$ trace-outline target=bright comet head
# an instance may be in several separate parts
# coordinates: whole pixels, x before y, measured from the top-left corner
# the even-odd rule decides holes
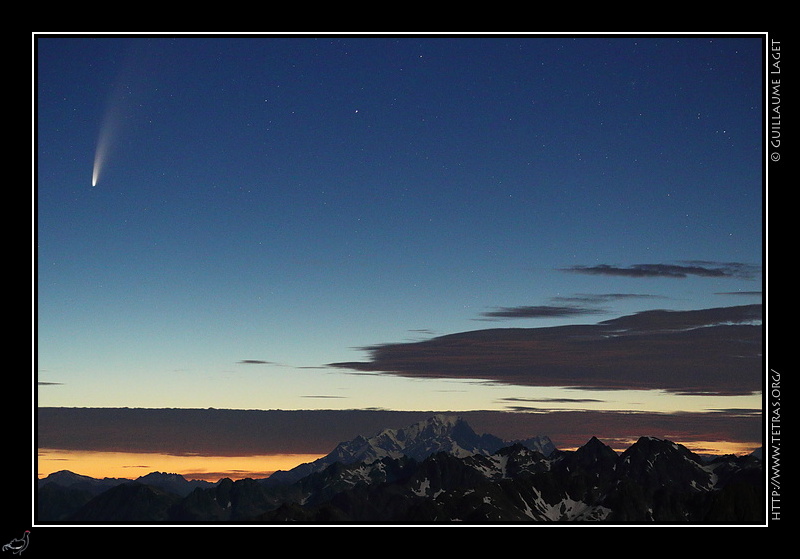
[[[101,133],[95,155],[92,174],[92,184],[93,188],[97,184],[101,168],[105,159],[108,143],[109,141],[106,133]]]

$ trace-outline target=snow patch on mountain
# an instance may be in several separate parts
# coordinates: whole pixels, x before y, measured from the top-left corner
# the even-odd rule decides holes
[[[313,462],[301,465],[289,471],[277,471],[271,477],[271,481],[283,483],[295,481],[314,472],[318,472],[335,463],[351,464],[356,462],[371,463],[387,458],[396,459],[407,457],[419,461],[439,452],[444,452],[459,458],[464,458],[476,455],[489,456],[510,443],[490,434],[478,435],[459,415],[437,414],[427,419],[399,429],[387,428],[370,437],[358,436],[351,440],[338,444],[330,454]],[[548,455],[556,449],[552,442],[547,436],[528,438],[522,444]]]

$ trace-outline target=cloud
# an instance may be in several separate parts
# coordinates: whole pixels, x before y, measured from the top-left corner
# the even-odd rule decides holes
[[[252,365],[270,364],[274,364],[273,362],[261,360],[250,359],[246,359],[238,362],[239,364]]]
[[[98,451],[148,452],[182,455],[241,456],[291,453],[304,454],[328,454],[339,443],[359,435],[370,436],[385,428],[401,428],[447,410],[410,412],[383,410],[245,410],[106,408],[37,408],[37,441],[40,448]],[[626,446],[642,435],[662,437],[685,444],[694,441],[737,441],[757,445],[761,442],[762,426],[760,414],[720,411],[713,413],[664,413],[593,411],[552,411],[545,413],[502,411],[482,411],[460,412],[477,433],[491,433],[508,441],[525,439],[537,435],[548,435],[558,447],[564,449],[585,444],[593,435],[607,442],[620,438]]]
[[[515,403],[514,408],[524,407],[519,404],[559,404],[568,403],[572,404],[579,403],[598,403],[603,401],[595,398],[520,398],[512,397],[510,398],[503,398],[499,401],[507,402],[511,402]]]
[[[564,296],[554,297],[550,300],[577,303],[594,303],[594,304],[614,301],[626,299],[663,299],[663,296],[647,294],[615,293],[608,293],[604,294],[578,294],[571,296]]]
[[[634,333],[643,333],[661,331],[666,333],[673,332],[684,332],[702,328],[729,324],[750,325],[760,322],[763,317],[762,304],[757,304],[684,311],[648,310],[606,321],[600,324],[619,330],[624,330]]]
[[[598,314],[606,312],[600,309],[585,307],[541,305],[543,306],[531,306],[501,307],[494,311],[484,312],[481,316],[488,318],[556,318],[585,315],[590,314]]]
[[[757,273],[757,267],[737,262],[720,263],[705,261],[691,261],[681,264],[637,264],[624,267],[602,264],[591,266],[574,266],[561,269],[563,271],[594,275],[620,276],[638,278],[651,278],[655,277],[674,278],[685,278],[689,276],[712,277],[732,277],[750,279]]]
[[[563,304],[558,305],[519,306],[509,307],[500,307],[495,310],[482,313],[480,318],[475,320],[517,319],[524,318],[564,318],[576,316],[593,315],[608,313],[607,309],[597,307],[598,304],[629,298],[660,298],[659,296],[651,295],[614,293],[607,294],[580,294],[572,296],[551,297],[551,301]]]
[[[728,416],[751,417],[761,417],[763,414],[763,410],[759,408],[723,408],[719,409],[711,409],[706,413],[717,413]]]
[[[704,394],[748,394],[761,390],[761,355],[762,349],[761,304],[690,311],[646,311],[590,325],[574,325],[540,328],[497,328],[452,334],[416,342],[382,344],[363,348],[369,354],[369,361],[333,363],[329,366],[353,371],[392,374],[407,377],[477,379],[512,385],[615,389],[659,389],[675,393]]]

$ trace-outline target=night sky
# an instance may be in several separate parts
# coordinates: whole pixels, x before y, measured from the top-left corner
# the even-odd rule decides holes
[[[35,228],[38,406],[319,410],[568,410],[753,414],[760,411],[763,214],[763,36],[478,36],[179,36],[41,36],[35,39]],[[719,334],[716,325],[747,325],[743,332]]]

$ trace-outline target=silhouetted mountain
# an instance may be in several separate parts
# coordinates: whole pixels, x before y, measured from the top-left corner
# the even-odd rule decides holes
[[[188,480],[179,474],[173,473],[152,472],[152,473],[139,477],[136,481],[143,484],[157,487],[165,491],[183,496],[187,495],[197,488],[205,488],[214,486],[215,484],[211,482],[200,480]]]
[[[86,489],[66,487],[55,483],[49,483],[37,487],[35,513],[36,517],[48,522],[57,522],[66,520],[95,496],[101,492],[93,493]]]
[[[126,479],[108,478],[98,479],[73,473],[63,469],[37,481],[37,515],[44,519],[60,521],[65,519],[74,513],[94,497],[122,483],[130,481]]]
[[[127,479],[113,478],[106,478],[98,479],[74,473],[67,470],[62,470],[53,473],[42,479],[37,481],[37,487],[40,488],[48,484],[53,484],[60,487],[85,491],[91,494],[97,494],[121,483],[131,481]]]
[[[69,521],[91,523],[163,522],[171,520],[169,509],[182,498],[178,495],[164,491],[156,487],[135,482],[128,482],[116,486],[93,498],[83,506],[75,513],[69,517]]]
[[[149,486],[180,497],[185,497],[198,487],[213,487],[214,483],[198,480],[187,480],[179,474],[153,472],[133,480],[122,478],[108,478],[98,479],[62,470],[37,481],[37,514],[42,518],[50,520],[64,520],[93,498],[117,486],[135,481],[143,485]]]
[[[55,488],[71,489],[77,481],[63,474],[57,478],[72,485],[64,488],[53,480],[39,488],[39,522],[218,522],[259,523],[301,522],[316,523],[505,523],[546,521],[623,523],[754,524],[763,523],[765,487],[761,460],[753,456],[724,456],[706,462],[680,444],[645,436],[619,454],[594,437],[576,451],[551,450],[548,455],[517,442],[488,451],[500,439],[477,435],[463,421],[437,417],[405,429],[384,431],[369,439],[361,437],[339,445],[333,454],[341,460],[316,461],[307,476],[283,483],[274,480],[222,480],[216,484],[198,484],[190,493],[181,495],[189,483],[172,477],[173,492],[141,482],[165,482],[164,474],[145,476],[136,482],[119,484],[95,496],[84,491],[81,504],[66,502]]]

